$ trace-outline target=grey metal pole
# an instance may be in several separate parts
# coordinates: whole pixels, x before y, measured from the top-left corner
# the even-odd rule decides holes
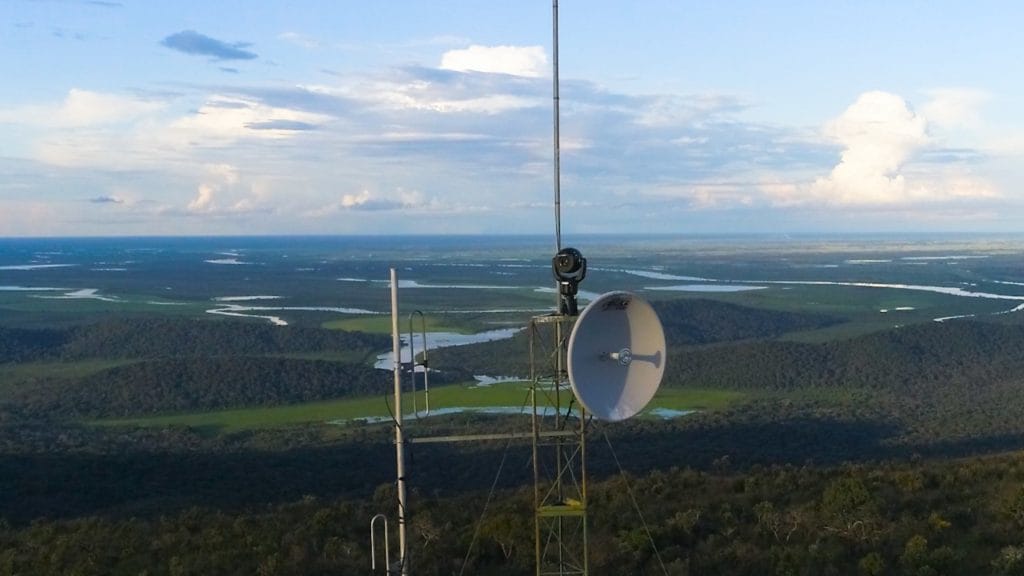
[[[394,361],[393,372],[395,401],[394,405],[396,457],[396,481],[398,504],[399,558],[399,563],[402,576],[409,576],[409,564],[406,531],[406,490],[403,419],[401,396],[401,371],[400,344],[398,312],[398,285],[396,269],[390,268],[392,321],[392,334]]]
[[[561,250],[561,221],[560,198],[560,103],[559,80],[559,56],[558,33],[558,0],[553,0],[552,6],[553,32],[552,50],[553,54],[553,105],[554,127],[553,131],[554,169],[554,197],[556,253]]]

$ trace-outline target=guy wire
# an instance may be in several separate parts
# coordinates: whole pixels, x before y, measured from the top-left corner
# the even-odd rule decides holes
[[[628,494],[635,510],[640,519],[659,565],[663,573],[668,576],[667,570],[663,562],[658,549],[654,541],[653,536],[635,497],[632,487],[627,476],[607,435],[606,431],[602,430],[602,434],[622,477],[627,489]]]

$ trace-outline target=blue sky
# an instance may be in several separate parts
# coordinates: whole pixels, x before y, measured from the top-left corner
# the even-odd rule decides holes
[[[262,1],[3,0],[0,11],[0,236],[204,234],[546,233],[552,229],[551,7],[550,1],[482,2],[478,0]],[[1019,73],[1024,5],[1018,2],[888,1],[725,2],[562,0],[560,7],[563,231],[571,233],[1019,232],[1024,212],[1024,81]]]

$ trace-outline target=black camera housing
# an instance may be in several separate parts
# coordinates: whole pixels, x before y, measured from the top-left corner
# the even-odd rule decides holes
[[[552,270],[559,287],[559,312],[564,315],[576,316],[579,312],[578,308],[577,297],[579,283],[585,278],[587,262],[580,251],[574,248],[562,248],[552,259]]]

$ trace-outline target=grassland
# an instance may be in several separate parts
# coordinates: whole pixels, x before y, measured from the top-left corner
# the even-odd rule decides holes
[[[349,421],[366,418],[387,418],[392,410],[390,401],[383,394],[379,396],[324,401],[284,406],[249,408],[207,412],[160,415],[148,417],[91,421],[90,424],[104,426],[132,426],[151,427],[184,426],[228,433],[251,429],[268,428],[314,422]],[[488,386],[456,385],[434,388],[429,395],[432,408],[474,408],[505,407],[529,409],[529,388],[526,382],[509,382]],[[729,390],[690,388],[661,389],[648,408],[664,408],[674,410],[719,410],[745,399],[749,394]],[[410,393],[403,396],[403,412],[410,414],[413,400]],[[416,402],[422,411],[424,405],[424,398],[421,392]]]
[[[63,379],[81,378],[113,368],[136,362],[136,360],[118,359],[92,359],[83,361],[65,362],[37,362],[0,364],[0,390],[7,385],[34,379],[56,378]]]

